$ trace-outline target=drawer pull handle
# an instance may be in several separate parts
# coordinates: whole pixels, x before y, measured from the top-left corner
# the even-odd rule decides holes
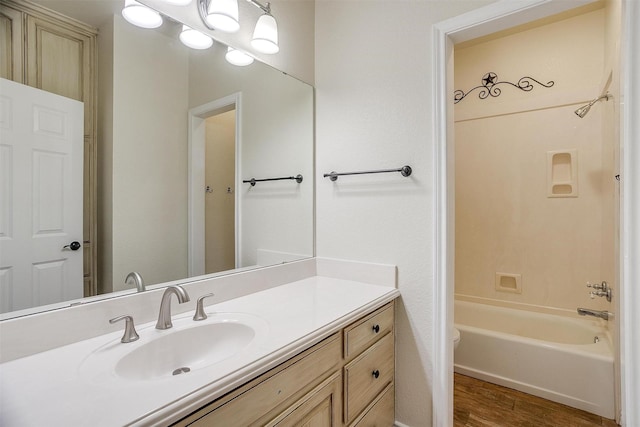
[[[372,372],[372,376],[377,379],[379,376],[380,375],[379,370],[375,370]]]
[[[377,324],[373,326],[372,329],[376,334],[379,333],[380,329],[379,325]]]

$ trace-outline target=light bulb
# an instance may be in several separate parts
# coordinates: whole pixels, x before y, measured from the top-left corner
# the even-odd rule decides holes
[[[238,7],[237,0],[210,0],[209,6],[207,11],[206,20],[209,25],[217,30],[224,32],[236,32],[240,27],[239,22]]]
[[[196,49],[206,49],[212,46],[213,42],[212,38],[204,34],[185,25],[184,25],[179,37],[182,43],[191,48]]]
[[[161,16],[158,12],[147,7],[134,0],[125,0],[125,5],[122,11],[122,14],[125,19],[132,24],[144,28],[156,28],[162,25],[163,20]]]
[[[277,22],[273,16],[268,14],[263,14],[258,20],[255,27],[251,44],[258,51],[267,54],[274,54],[279,51]]]
[[[254,58],[241,51],[235,49],[229,46],[226,53],[225,58],[228,62],[234,65],[239,66],[247,66],[254,62]]]

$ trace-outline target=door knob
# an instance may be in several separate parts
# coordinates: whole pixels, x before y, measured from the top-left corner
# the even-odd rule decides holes
[[[63,246],[62,250],[63,249],[69,249],[73,251],[76,251],[81,248],[81,244],[77,241],[73,241],[68,245]]]

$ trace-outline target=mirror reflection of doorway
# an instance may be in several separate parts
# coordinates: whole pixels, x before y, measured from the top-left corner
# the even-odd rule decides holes
[[[239,163],[242,141],[240,130],[242,113],[241,92],[212,101],[189,110],[189,243],[189,276],[198,276],[238,268],[241,248],[239,242],[240,224],[237,218],[240,214],[240,210],[237,189],[241,171]]]
[[[235,153],[236,113],[235,109],[214,115],[206,119],[205,140],[205,274],[232,269],[236,267],[235,252]]]

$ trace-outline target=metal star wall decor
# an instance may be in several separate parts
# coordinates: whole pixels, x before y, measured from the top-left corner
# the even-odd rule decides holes
[[[467,92],[460,90],[456,90],[454,93],[454,105],[459,102],[472,92],[480,88],[480,91],[478,95],[480,99],[485,99],[490,96],[497,97],[501,94],[501,89],[496,86],[503,84],[510,85],[523,91],[531,91],[534,87],[532,81],[546,88],[550,88],[554,85],[554,81],[550,81],[545,84],[531,77],[526,76],[519,79],[517,83],[514,83],[506,81],[498,81],[498,77],[496,73],[490,72],[484,75],[482,79],[482,84],[471,89]]]

